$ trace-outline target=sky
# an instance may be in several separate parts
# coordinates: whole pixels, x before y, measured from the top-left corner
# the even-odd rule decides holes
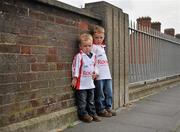
[[[114,5],[115,5],[120,8],[126,13],[129,14],[129,20],[131,20],[135,22],[137,18],[142,17],[148,16],[151,17],[151,22],[161,22],[161,32],[164,32],[164,29],[167,28],[174,28],[175,30],[175,34],[180,34],[180,0],[104,0],[105,1]],[[84,4],[93,2],[102,1],[102,0],[58,0],[65,3],[79,8],[84,7]]]

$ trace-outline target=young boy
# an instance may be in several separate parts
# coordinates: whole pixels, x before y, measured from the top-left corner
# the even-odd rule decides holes
[[[94,103],[94,89],[95,87],[94,82],[93,82],[97,75],[97,72],[95,64],[96,60],[95,54],[91,53],[92,47],[92,43],[93,39],[91,35],[86,33],[80,35],[80,41],[79,48],[80,46],[80,51],[74,58],[72,66],[72,78],[73,76],[72,84],[72,88],[73,86],[76,90],[76,100],[78,111],[78,115],[80,119],[81,120],[85,122],[97,121],[98,122],[102,120],[97,116]]]
[[[99,73],[99,74],[95,81],[95,87],[96,85],[95,94],[95,101],[97,113],[100,116],[105,117],[109,117],[117,115],[115,111],[112,111],[112,80],[108,63],[107,57],[104,49],[105,47],[105,45],[103,44],[105,36],[104,33],[105,33],[104,28],[99,26],[95,26],[94,28],[93,35],[93,40],[94,42],[92,50],[96,55],[97,59],[97,66]]]

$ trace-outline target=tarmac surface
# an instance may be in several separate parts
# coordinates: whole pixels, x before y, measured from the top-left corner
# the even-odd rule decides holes
[[[72,125],[63,131],[64,132],[180,132],[180,85],[179,85],[172,87],[165,90],[161,91],[158,93],[142,99],[134,103],[128,107],[126,108],[122,108],[117,111],[117,116],[115,116],[108,118],[101,117],[102,121],[100,122],[94,122],[88,123],[80,122],[80,123],[76,125]]]

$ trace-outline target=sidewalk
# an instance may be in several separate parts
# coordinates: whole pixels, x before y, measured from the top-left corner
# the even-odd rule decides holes
[[[179,85],[168,89],[160,92],[160,93],[150,96],[139,101],[135,103],[129,108],[124,108],[120,110],[117,112],[117,116],[109,118],[102,118],[102,121],[100,122],[85,123],[81,123],[75,126],[68,128],[62,132],[180,132],[180,85]]]

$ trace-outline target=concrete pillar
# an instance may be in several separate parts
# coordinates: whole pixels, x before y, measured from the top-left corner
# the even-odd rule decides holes
[[[90,10],[102,16],[102,25],[105,29],[106,34],[105,41],[105,42],[107,46],[107,54],[110,66],[110,68],[113,80],[113,88],[114,100],[113,107],[116,109],[122,106],[127,103],[128,103],[128,94],[129,96],[128,89],[128,61],[128,42],[129,38],[128,27],[129,20],[128,19],[128,15],[124,13],[123,12],[120,8],[114,6],[106,2],[97,2],[93,3],[89,3],[85,5],[85,9]]]

